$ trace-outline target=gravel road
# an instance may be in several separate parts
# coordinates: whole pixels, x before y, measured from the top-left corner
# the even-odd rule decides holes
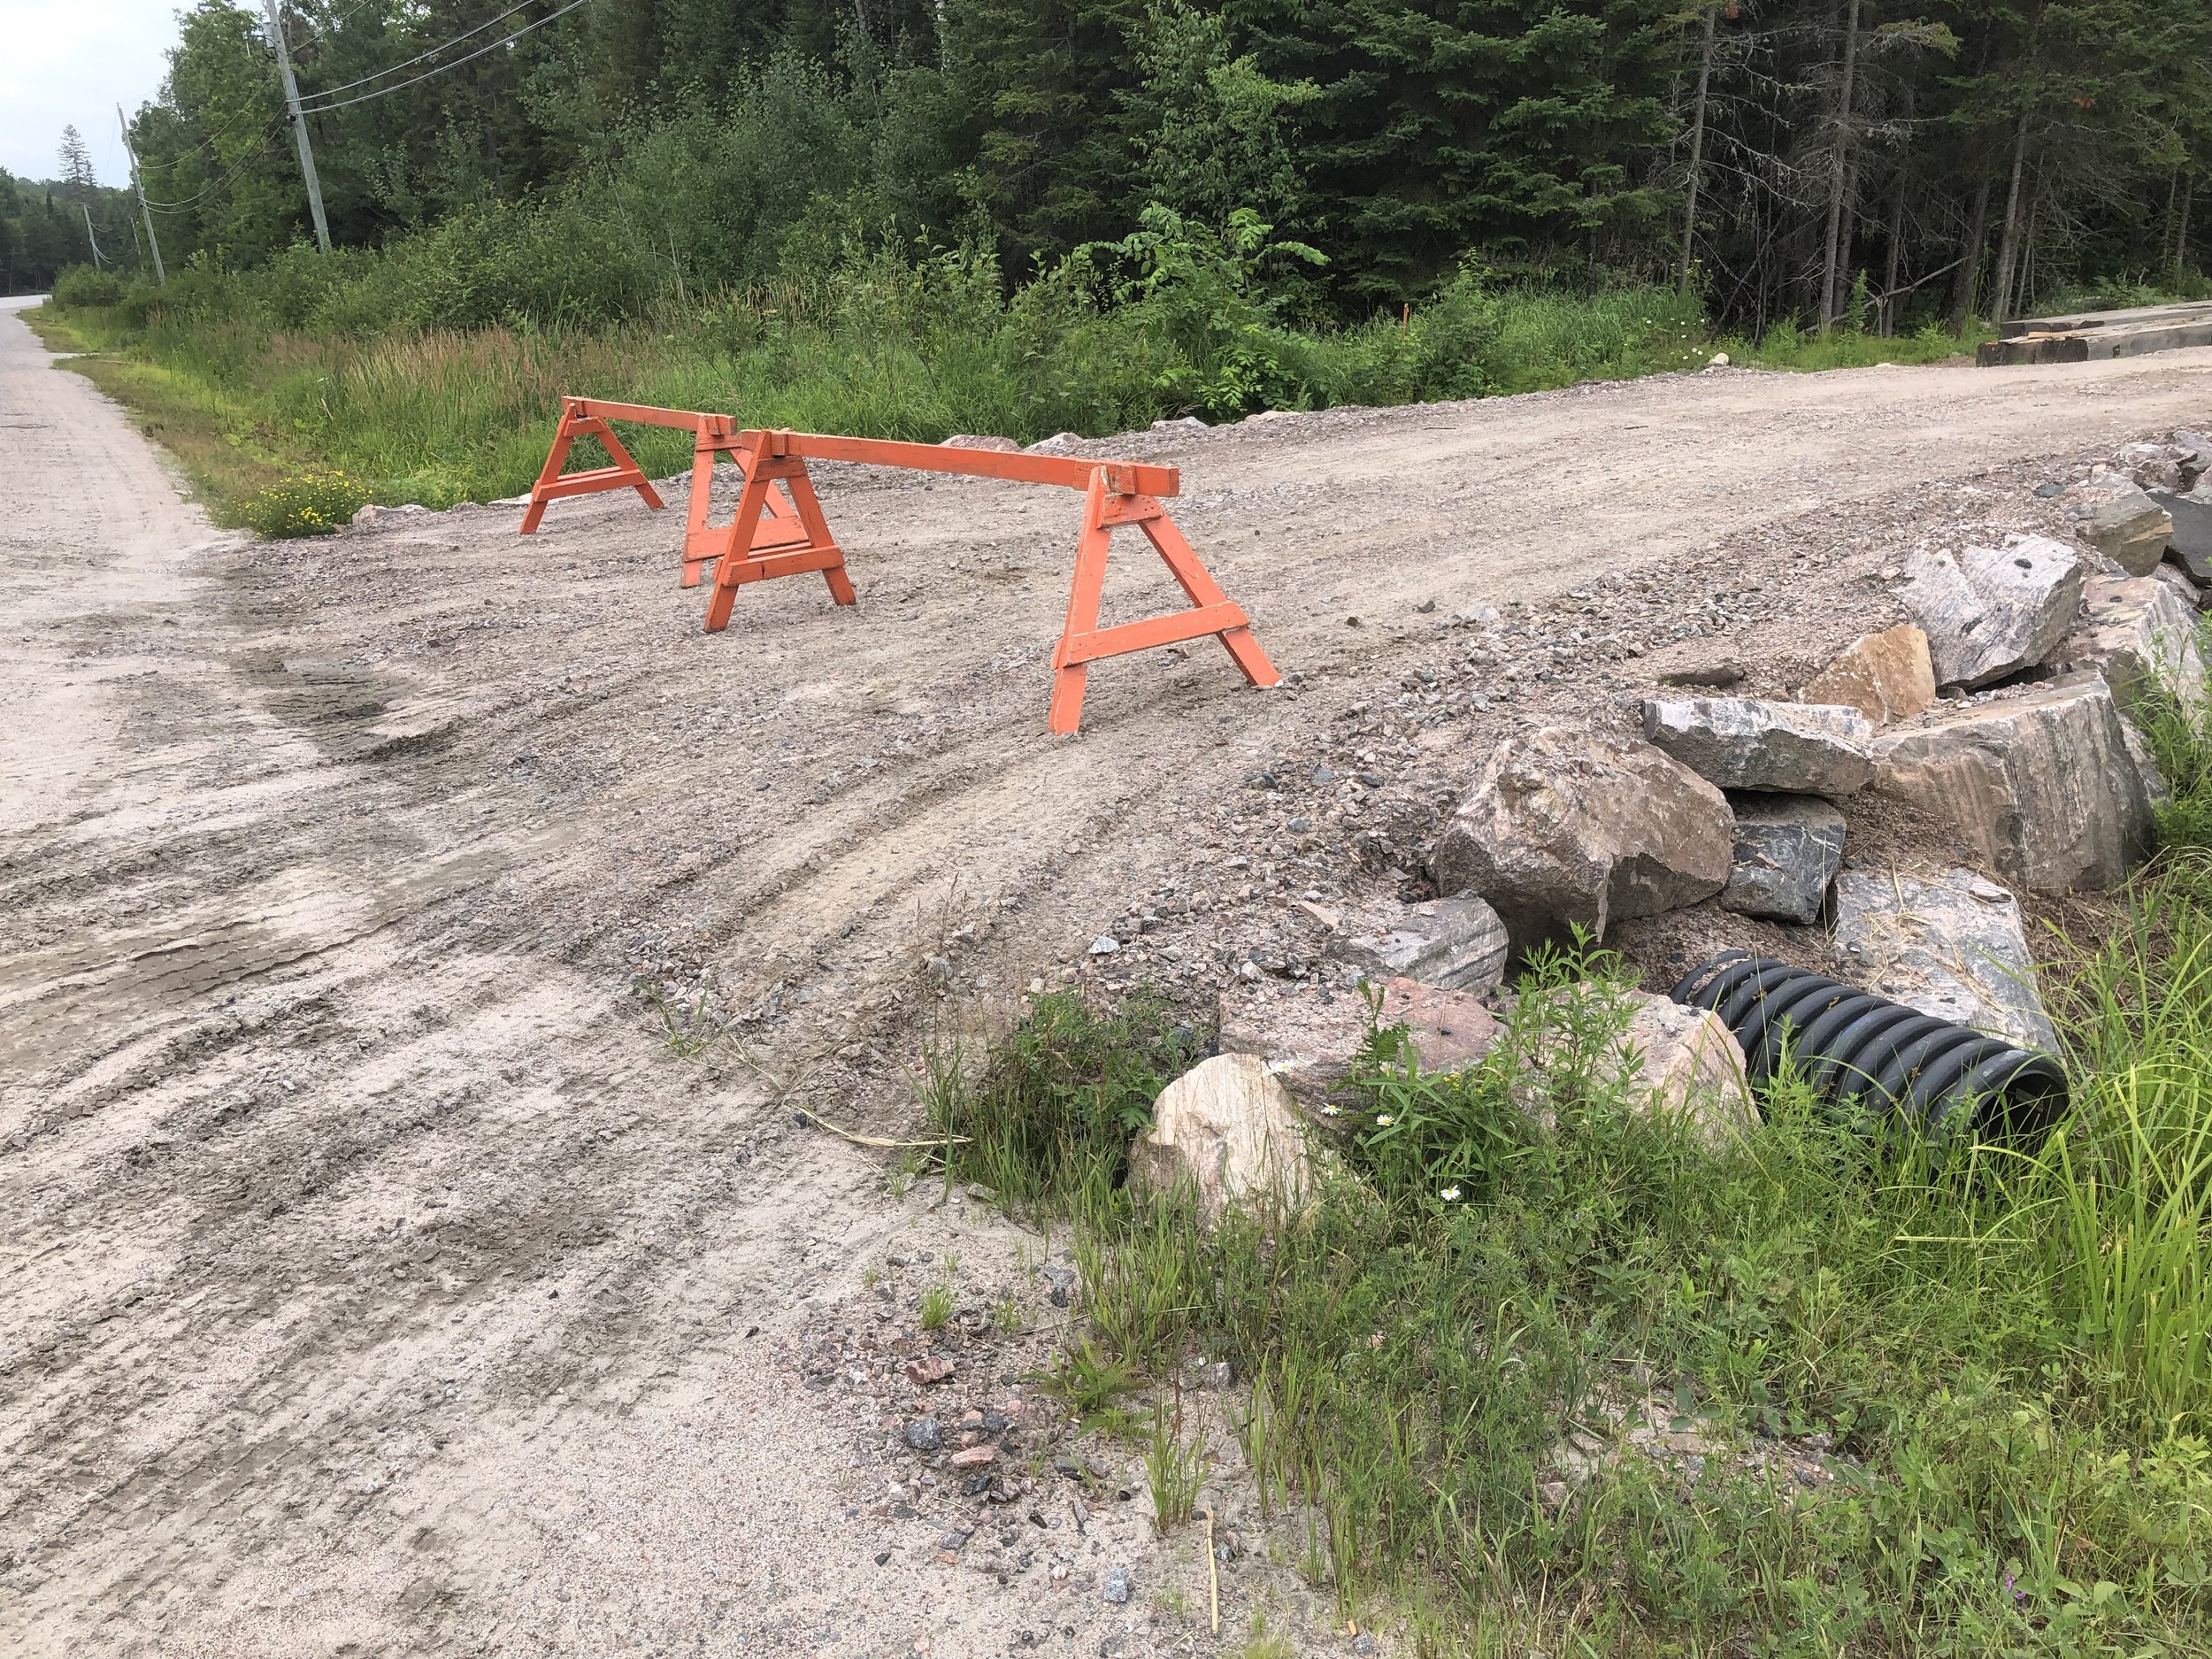
[[[1870,574],[1933,510],[1971,518],[1993,479],[2212,416],[2212,349],[2060,369],[1882,369],[1800,378],[1726,371],[1467,404],[1280,418],[1087,446],[1183,467],[1178,519],[1297,686],[1252,692],[1210,644],[1095,667],[1079,741],[1048,738],[1045,703],[1079,503],[1064,491],[823,469],[862,603],[839,611],[811,577],[748,589],[719,636],[674,581],[679,520],[611,496],[561,503],[527,541],[507,508],[401,516],[330,541],[258,545],[211,527],[116,409],[0,317],[0,1652],[40,1655],[934,1653],[1212,1651],[1156,1588],[1192,1566],[1112,1504],[1080,1538],[1038,1523],[1079,1566],[1062,1584],[946,1565],[930,1512],[898,1514],[856,1409],[802,1383],[794,1353],[909,1307],[873,1284],[888,1255],[959,1258],[964,1296],[1041,1295],[1047,1245],[962,1208],[890,1194],[878,1158],[794,1119],[795,1102],[879,1132],[914,1121],[904,1071],[962,1022],[1002,1018],[1031,977],[1065,978],[1089,942],[1171,890],[1190,941],[1141,958],[1202,1007],[1227,972],[1218,945],[1334,880],[1255,804],[1253,768],[1335,752],[1347,719],[1444,651],[1450,612],[1522,600],[1532,616],[1607,577],[1641,585],[1641,646],[1558,651],[1542,675],[1373,762],[1462,763],[1501,719],[1618,701],[1660,664],[1732,638],[1778,683],[1891,611]],[[1225,1588],[1225,1636],[1271,1598],[1320,1647],[1288,1572],[1248,1563]],[[1109,621],[1168,605],[1173,590],[1130,549],[1109,587]],[[1121,1608],[1079,1586],[1125,1562],[1140,1594]]]

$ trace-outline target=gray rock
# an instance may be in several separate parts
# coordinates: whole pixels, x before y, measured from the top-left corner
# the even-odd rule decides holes
[[[1612,918],[1655,915],[1714,895],[1725,885],[1732,850],[1732,813],[1720,790],[1654,747],[1621,743],[1583,728],[1555,727],[1502,741],[1464,795],[1437,845],[1431,869],[1440,891],[1476,894],[1496,909],[1517,950],[1563,936],[1578,924],[1601,937]]]
[[[2193,715],[2202,710],[2206,694],[2205,669],[2197,645],[2197,613],[2168,582],[2154,578],[2099,578],[2087,582],[2079,626],[2053,651],[2048,665],[2062,672],[2093,670],[2102,675],[2123,710],[2134,714],[2147,694],[2160,687]]]
[[[1846,827],[1844,817],[1832,803],[1816,796],[1763,795],[1735,798],[1735,846],[1730,878],[1718,901],[1722,908],[1741,914],[1806,925],[1817,919],[1842,856]]]
[[[1131,1598],[1133,1588],[1132,1576],[1127,1567],[1117,1565],[1109,1570],[1104,1576],[1101,1590],[1102,1601],[1113,1605],[1125,1604]]]
[[[2080,552],[2047,537],[2011,537],[2003,549],[1970,548],[1958,557],[1938,551],[1914,556],[1897,595],[1927,634],[1937,683],[1977,687],[2040,662],[2074,625],[2085,573]]]
[[[1110,935],[1101,935],[1094,939],[1087,949],[1087,954],[1093,956],[1110,955],[1118,952],[1121,947],[1118,940]]]
[[[2039,1052],[2056,1053],[2057,1035],[2042,1004],[2018,902],[2006,888],[1970,870],[1955,869],[1939,877],[1910,877],[1886,872],[1847,871],[1836,880],[1835,954],[1842,968],[1838,977],[1937,1018],[1950,1019]]]
[[[1855,793],[1871,780],[1873,767],[1868,749],[1877,729],[1860,710],[1847,706],[1776,703],[1737,698],[1648,699],[1643,706],[1645,734],[1650,741],[1705,779],[1723,787],[1842,795]]]
[[[2129,750],[2119,711],[2101,676],[2090,673],[2067,676],[2023,694],[1972,703],[1961,712],[1925,719],[1878,741],[1876,790],[1909,802],[1954,827],[1983,860],[2009,883],[2047,892],[2108,888],[2120,881],[2147,850],[2151,820],[2145,784]]]
[[[2079,503],[2069,511],[2081,539],[2118,565],[2131,576],[2146,576],[2159,563],[2174,526],[2170,513],[2142,488],[2120,475],[2108,474],[2090,480],[2078,489]]]
[[[1478,994],[1501,983],[1510,949],[1505,926],[1489,902],[1471,894],[1391,908],[1381,915],[1359,918],[1365,926],[1333,938],[1328,953],[1379,978],[1406,978],[1435,987]]]
[[[2190,494],[2154,493],[2154,499],[2168,512],[2172,523],[2166,551],[2199,587],[2212,587],[2212,497],[2201,485]]]
[[[904,1426],[903,1438],[906,1445],[912,1449],[924,1452],[932,1452],[941,1449],[942,1443],[942,1434],[940,1422],[933,1417],[923,1417],[910,1421]]]
[[[2195,612],[2204,609],[2212,594],[2197,584],[2178,563],[2168,562],[2161,565],[2150,579],[2167,586],[2188,611]]]

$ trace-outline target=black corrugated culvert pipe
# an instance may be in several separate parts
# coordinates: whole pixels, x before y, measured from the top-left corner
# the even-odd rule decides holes
[[[1755,1086],[1773,1076],[1786,1053],[1822,1096],[1879,1115],[1898,1112],[1932,1133],[1970,1131],[1985,1141],[2037,1141],[2053,1127],[2069,1105],[2066,1079],[2056,1060],[1802,969],[1739,950],[1719,954],[1691,972],[1669,994],[1678,1003],[1716,1011],[1739,1039],[1746,1057],[1747,1079]]]

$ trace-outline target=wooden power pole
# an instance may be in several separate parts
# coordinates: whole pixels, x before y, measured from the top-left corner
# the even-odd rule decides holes
[[[132,181],[141,207],[157,285],[165,287],[165,275],[151,216],[134,149],[129,139],[127,123],[119,103],[117,111],[127,155],[130,164]]]
[[[278,0],[265,0],[268,36],[276,56],[305,185],[319,248],[326,256],[332,249],[314,159],[280,19]]]

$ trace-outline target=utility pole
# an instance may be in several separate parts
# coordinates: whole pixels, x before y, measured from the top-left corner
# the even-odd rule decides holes
[[[332,250],[318,177],[295,78],[285,40],[277,0],[265,0],[268,36],[276,56],[306,188],[319,248],[326,256]]]
[[[119,103],[117,107],[126,152],[130,163],[132,180],[140,203],[157,286],[165,286],[165,275],[154,227],[134,153],[128,134],[127,123]]]
[[[96,270],[104,267],[105,259],[98,247],[88,205],[80,201],[81,211],[83,215],[88,240]]]

